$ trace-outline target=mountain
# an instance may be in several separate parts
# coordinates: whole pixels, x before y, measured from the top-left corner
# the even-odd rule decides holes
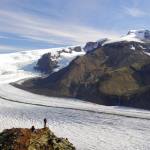
[[[75,148],[68,140],[68,139],[63,138],[59,138],[55,136],[53,132],[48,128],[37,129],[33,132],[32,133],[31,129],[19,128],[12,128],[14,129],[9,129],[5,130],[1,133],[0,134],[0,149],[3,150],[41,150],[75,150]]]
[[[114,41],[111,40],[107,40],[98,45],[98,47],[94,47],[93,50],[88,51],[84,56],[79,56],[74,59],[69,65],[62,69],[49,75],[48,77],[44,78],[32,79],[25,82],[24,83],[22,88],[24,88],[33,92],[47,95],[52,96],[70,97],[79,98],[84,100],[106,105],[118,105],[150,109],[150,78],[149,80],[150,72],[150,54],[149,31],[147,30],[142,30],[138,31],[129,31],[127,35],[123,37]]]

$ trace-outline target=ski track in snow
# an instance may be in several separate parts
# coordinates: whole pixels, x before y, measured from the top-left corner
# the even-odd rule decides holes
[[[57,135],[62,137],[66,137],[76,146],[78,150],[150,150],[150,111],[129,108],[119,107],[113,107],[103,106],[82,101],[74,99],[70,99],[49,97],[33,94],[14,87],[8,84],[8,83],[22,79],[39,75],[33,71],[33,65],[42,54],[52,50],[38,50],[36,51],[21,52],[10,54],[0,54],[0,128],[1,132],[3,129],[15,127],[26,127],[30,128],[33,124],[38,128],[43,127],[43,117],[48,119],[49,126]],[[63,63],[63,60],[59,61]],[[65,62],[66,64],[67,56]]]

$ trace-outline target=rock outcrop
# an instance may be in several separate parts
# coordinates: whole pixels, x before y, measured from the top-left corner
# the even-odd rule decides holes
[[[70,48],[71,51],[79,52],[83,51],[82,50],[81,46],[78,46]]]
[[[89,52],[101,47],[103,44],[104,43],[109,39],[105,38],[98,41],[94,42],[87,42],[83,49],[86,51],[84,52]]]
[[[43,55],[38,61],[35,67],[35,70],[37,70],[43,73],[49,74],[52,73],[55,68],[57,68],[57,62],[53,56],[52,57],[51,53],[47,53]]]
[[[33,132],[32,133],[31,129],[15,128],[10,129],[5,130],[1,133],[0,134],[0,149],[3,150],[75,150],[75,147],[67,140],[69,139],[60,138],[56,137],[52,131],[48,128],[46,128],[38,129]]]

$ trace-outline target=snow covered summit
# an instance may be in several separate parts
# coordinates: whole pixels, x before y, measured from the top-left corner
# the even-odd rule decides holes
[[[146,40],[150,40],[150,31],[148,30],[130,30],[126,36],[124,37],[129,38],[135,38],[143,41]]]
[[[150,31],[148,30],[130,30],[127,34],[127,35],[121,37],[116,39],[111,39],[107,41],[104,43],[102,44],[104,45],[113,43],[126,41],[127,42],[132,42],[145,43],[150,42]]]

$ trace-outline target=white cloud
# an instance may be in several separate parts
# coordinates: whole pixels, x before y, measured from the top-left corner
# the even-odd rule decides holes
[[[5,32],[16,34],[19,36],[27,38],[33,40],[37,40],[49,43],[62,44],[66,45],[67,44],[78,44],[83,43],[90,40],[95,40],[106,37],[111,38],[117,37],[118,35],[119,34],[112,32],[114,31],[109,31],[99,30],[85,26],[78,25],[72,24],[69,22],[62,23],[62,22],[50,19],[51,18],[45,18],[45,19],[39,16],[36,16],[32,14],[26,14],[22,12],[17,12],[2,10],[0,10],[0,25],[1,23],[0,31]]]
[[[130,8],[126,7],[125,8],[125,13],[130,16],[135,17],[142,17],[147,15],[147,13],[140,9],[136,7],[130,7],[132,8],[128,7]]]
[[[22,50],[20,51],[24,50],[28,50],[26,49],[25,49],[13,46],[4,45],[0,45],[0,53],[3,52],[7,51],[8,53],[8,51],[11,52],[15,51],[19,51]]]

